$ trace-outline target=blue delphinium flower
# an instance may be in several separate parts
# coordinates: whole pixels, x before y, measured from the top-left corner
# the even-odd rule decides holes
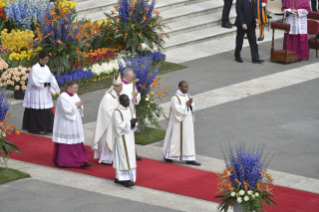
[[[152,13],[154,9],[156,0],[152,0],[152,1],[149,8],[148,12],[146,14],[146,18],[145,22],[146,22],[152,17]]]
[[[127,13],[129,9],[129,4],[127,0],[120,0],[119,3],[120,7],[119,8],[119,16],[120,20],[124,21],[122,22],[126,24],[127,22]]]
[[[5,120],[6,116],[6,115],[8,112],[10,108],[10,106],[11,106],[6,97],[6,88],[2,88],[0,92],[0,120],[1,122]]]
[[[59,85],[62,85],[66,83],[71,80],[78,82],[82,80],[87,80],[91,79],[94,75],[95,74],[91,71],[93,70],[83,70],[85,69],[75,70],[71,69],[69,73],[64,73],[64,74],[60,76],[56,76],[56,79]]]

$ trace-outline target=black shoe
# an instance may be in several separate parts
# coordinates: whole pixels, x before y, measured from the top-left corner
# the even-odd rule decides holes
[[[235,60],[236,61],[240,63],[243,63],[243,59],[242,61],[241,57],[236,57]]]
[[[258,38],[257,41],[263,41],[265,39],[263,38]]]
[[[92,164],[85,163],[85,164],[80,166],[81,169],[86,168],[92,166]]]
[[[27,131],[32,134],[37,134],[37,135],[41,133],[38,131]]]
[[[270,19],[273,17],[269,15],[267,17]]]
[[[68,167],[62,166],[61,166],[56,162],[55,161],[55,166],[59,167],[60,168],[66,168]]]
[[[119,183],[125,186],[126,187],[130,187],[135,185],[133,182],[129,181],[121,181],[124,183]],[[120,180],[119,182],[121,182]]]
[[[164,158],[165,161],[169,163],[173,163],[173,160]]]
[[[254,59],[253,58],[252,63],[256,63],[260,64],[264,62],[264,60],[258,59]]]
[[[228,29],[232,28],[232,24],[226,23],[222,23],[221,27],[226,28],[230,28]]]
[[[199,166],[202,164],[195,161],[187,161],[186,163],[192,165]]]
[[[109,163],[101,162],[102,166],[103,165],[109,166],[113,164]]]
[[[236,25],[230,22],[229,22],[226,24],[233,26],[234,26]]]
[[[136,159],[137,161],[141,161],[143,159],[137,155],[136,154]]]

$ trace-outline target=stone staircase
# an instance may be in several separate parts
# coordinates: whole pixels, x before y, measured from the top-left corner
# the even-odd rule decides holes
[[[166,51],[185,46],[220,38],[231,35],[236,33],[236,26],[231,29],[220,28],[223,5],[223,0],[157,0],[156,5],[156,9],[160,11],[163,18],[163,22],[169,27],[165,30],[171,38],[166,40],[165,49]],[[97,0],[77,0],[78,3],[77,10],[80,17],[90,18],[92,20],[100,20],[105,19],[104,12],[114,10],[113,7],[117,4],[117,0],[109,0],[105,1]],[[233,4],[230,16],[230,21],[234,22],[236,16],[235,7]]]

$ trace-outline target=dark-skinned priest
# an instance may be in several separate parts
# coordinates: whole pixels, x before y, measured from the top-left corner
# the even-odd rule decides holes
[[[176,161],[186,161],[187,164],[199,166],[202,164],[196,162],[195,153],[194,125],[193,114],[195,107],[193,100],[188,93],[188,89],[189,87],[187,82],[181,81],[178,86],[179,88],[175,94],[171,99],[171,106],[170,110],[168,126],[166,132],[163,148],[163,156],[165,161],[171,163],[175,160]]]
[[[113,127],[114,146],[113,153],[113,166],[116,170],[116,174],[115,183],[118,183],[126,187],[130,187],[136,185],[132,182],[136,182],[136,166],[135,143],[134,132],[137,127],[138,118],[136,118],[130,106],[130,99],[126,94],[122,94],[119,98],[120,103],[118,107],[114,112],[112,121]]]
[[[49,68],[46,64],[48,63],[49,59],[49,53],[42,51],[39,54],[39,62],[35,64],[29,74],[27,87],[23,103],[23,107],[25,108],[23,119],[23,124],[22,128],[30,133],[38,134],[41,132],[52,133],[54,119],[54,115],[51,109],[53,106],[52,95],[50,94],[56,95],[60,93],[59,87],[55,78],[51,73]]]

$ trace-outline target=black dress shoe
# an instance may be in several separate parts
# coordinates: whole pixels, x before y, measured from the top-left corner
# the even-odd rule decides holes
[[[234,26],[236,25],[230,22],[229,22],[226,24],[233,26]]]
[[[28,131],[28,132],[33,134],[37,134],[37,135],[41,133],[38,131]]]
[[[165,161],[169,163],[173,163],[173,160],[164,158]]]
[[[85,164],[80,166],[81,169],[86,168],[92,166],[92,164],[85,163]]]
[[[267,17],[270,19],[273,17],[269,15]]]
[[[235,57],[235,61],[240,62],[238,63],[243,63],[243,59],[242,61],[241,57],[237,57],[236,59]]]
[[[228,29],[232,28],[232,24],[226,23],[222,23],[221,27],[226,28],[230,28]]]
[[[137,161],[141,161],[143,159],[137,155],[136,154],[136,159]]]
[[[186,163],[192,165],[199,166],[202,164],[195,161],[187,161]]]
[[[258,38],[257,41],[263,41],[265,39],[263,38]]]
[[[113,164],[109,163],[101,162],[102,166],[103,165],[109,166]]]
[[[64,166],[61,166],[56,162],[55,161],[55,166],[62,168],[68,168]]]
[[[254,59],[253,58],[252,63],[258,63],[259,64],[264,62],[264,60],[258,59]]]
[[[244,39],[248,39],[247,35],[246,37],[245,35]]]

